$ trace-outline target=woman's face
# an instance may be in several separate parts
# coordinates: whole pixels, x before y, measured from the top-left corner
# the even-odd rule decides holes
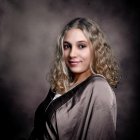
[[[65,34],[63,44],[63,49],[64,59],[67,66],[73,74],[87,74],[91,73],[90,66],[90,64],[92,60],[92,54],[91,45],[90,41],[86,38],[82,31],[83,30],[77,29],[71,29]]]

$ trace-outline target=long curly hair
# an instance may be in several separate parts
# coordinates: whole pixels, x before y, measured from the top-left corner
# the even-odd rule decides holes
[[[69,89],[70,85],[70,81],[71,83],[73,79],[73,75],[72,74],[67,67],[63,58],[63,40],[65,35],[69,30],[74,28],[79,29],[80,29],[91,43],[93,45],[91,45],[93,49],[93,59],[91,63],[91,69],[94,74],[99,74],[103,75],[111,86],[116,86],[119,81],[119,69],[118,64],[115,57],[114,57],[110,46],[106,40],[102,31],[98,25],[92,20],[87,18],[75,18],[66,25],[60,34],[57,42],[55,55],[56,55],[54,62],[54,66],[52,68],[50,72],[50,81],[51,89],[56,92],[60,93],[64,93],[65,92]]]

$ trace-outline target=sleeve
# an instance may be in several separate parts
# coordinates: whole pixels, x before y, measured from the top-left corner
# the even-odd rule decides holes
[[[112,113],[108,111],[110,110],[98,109],[94,111],[94,113],[91,118],[87,134],[87,138],[85,139],[90,140],[115,140],[116,138],[115,132],[115,128],[113,122],[111,114]]]
[[[104,80],[100,80],[96,82],[95,81],[92,93],[91,102],[89,106],[89,110],[87,116],[88,121],[87,130],[86,140],[115,140],[116,138],[115,130],[116,128],[116,100],[115,95],[108,83]]]

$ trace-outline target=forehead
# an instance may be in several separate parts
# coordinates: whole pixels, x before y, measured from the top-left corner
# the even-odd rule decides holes
[[[82,30],[78,29],[74,29],[76,28],[72,29],[71,29],[66,32],[64,36],[64,41],[72,42],[83,41],[88,42],[88,40],[84,34]]]

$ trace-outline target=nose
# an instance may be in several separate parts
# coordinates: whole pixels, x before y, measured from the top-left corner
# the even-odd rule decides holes
[[[72,47],[70,51],[69,55],[71,58],[76,57],[77,53],[76,48],[74,47]]]

